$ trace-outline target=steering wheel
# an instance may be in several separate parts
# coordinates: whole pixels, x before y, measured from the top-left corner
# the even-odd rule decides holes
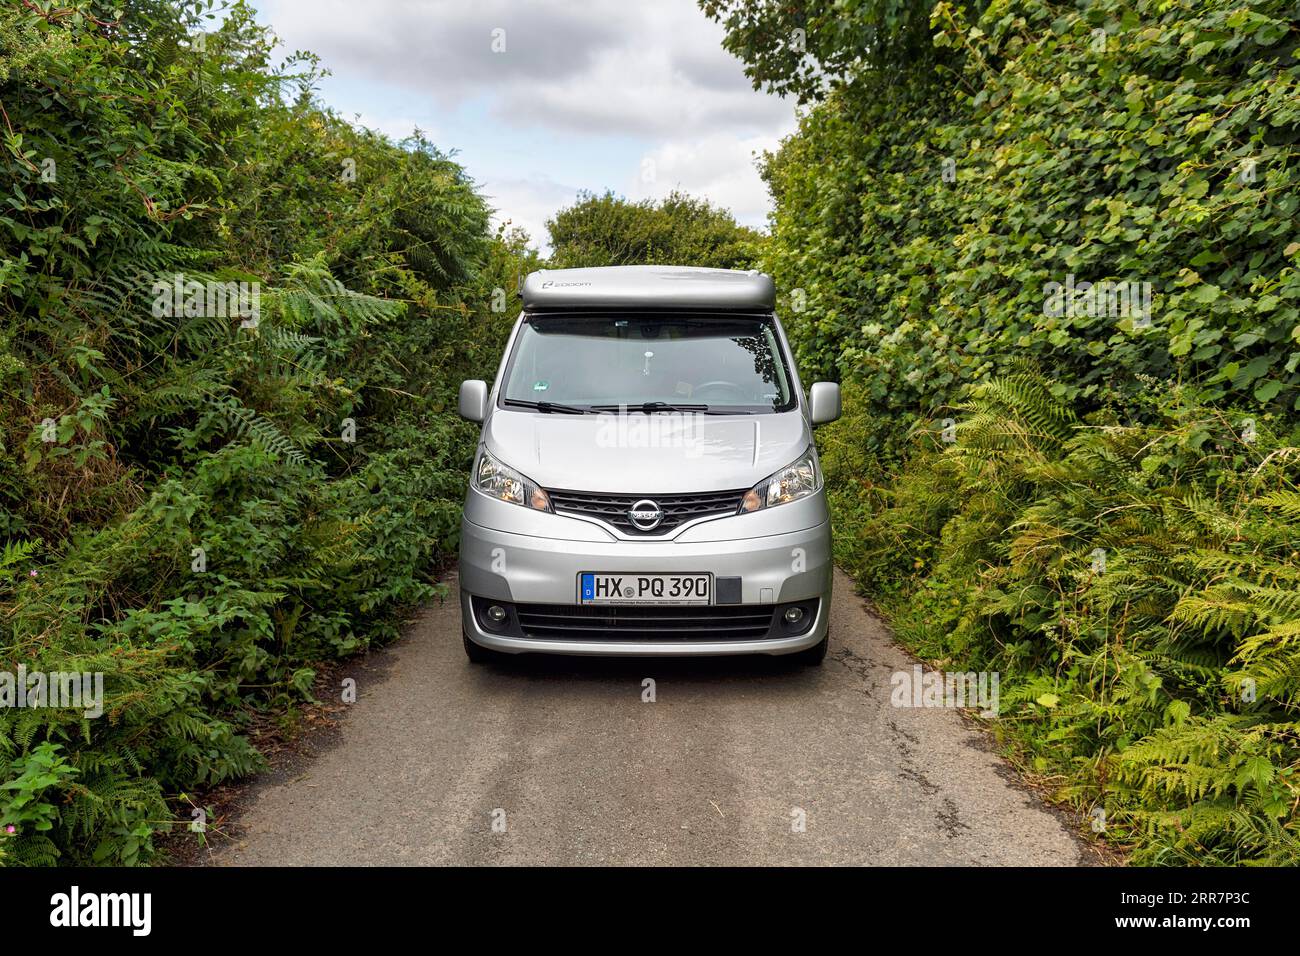
[[[699,398],[701,392],[706,392],[712,389],[720,389],[745,402],[750,401],[750,397],[744,388],[731,382],[719,380],[703,383],[695,388],[691,394],[691,398]]]

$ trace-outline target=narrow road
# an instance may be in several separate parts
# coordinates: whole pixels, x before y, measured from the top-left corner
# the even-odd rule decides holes
[[[851,579],[836,576],[831,655],[821,669],[794,667],[779,659],[609,661],[529,657],[501,665],[473,666],[463,656],[456,602],[429,607],[372,676],[359,678],[358,699],[343,717],[339,740],[288,778],[257,786],[229,841],[215,840],[217,864],[673,864],[1082,865],[1093,859],[1059,816],[1018,784],[1010,768],[988,748],[983,735],[951,709],[891,707],[890,676],[914,664],[854,594]],[[654,679],[655,701],[643,701],[645,678]]]

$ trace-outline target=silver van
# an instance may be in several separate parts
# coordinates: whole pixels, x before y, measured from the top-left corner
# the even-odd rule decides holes
[[[458,412],[482,426],[463,514],[459,568],[465,652],[473,662],[490,659],[494,652],[647,656],[795,654],[819,664],[826,655],[832,576],[831,528],[812,428],[840,416],[840,392],[834,383],[814,383],[806,399],[776,313],[774,283],[762,273],[685,267],[624,266],[535,272],[521,286],[523,307],[492,387],[477,379],[461,384]]]

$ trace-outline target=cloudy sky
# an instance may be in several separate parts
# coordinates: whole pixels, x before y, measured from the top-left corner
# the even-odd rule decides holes
[[[442,149],[453,149],[497,211],[497,219],[523,226],[545,252],[545,219],[573,201],[579,190],[612,191],[632,199],[659,197],[676,187],[728,208],[746,225],[763,227],[770,201],[754,166],[754,157],[794,129],[794,103],[752,90],[739,62],[721,48],[722,30],[687,0],[260,0],[260,16],[283,40],[286,50],[304,49],[316,52],[333,75],[323,82],[320,96],[344,116],[400,139],[418,125]]]

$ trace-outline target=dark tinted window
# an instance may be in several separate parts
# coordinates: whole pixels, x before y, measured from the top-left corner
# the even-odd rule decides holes
[[[794,405],[789,375],[772,320],[753,317],[585,316],[532,316],[525,321],[515,345],[502,394],[506,399],[550,402],[581,406],[640,405],[648,402],[707,405],[710,411],[765,412],[792,410]]]

